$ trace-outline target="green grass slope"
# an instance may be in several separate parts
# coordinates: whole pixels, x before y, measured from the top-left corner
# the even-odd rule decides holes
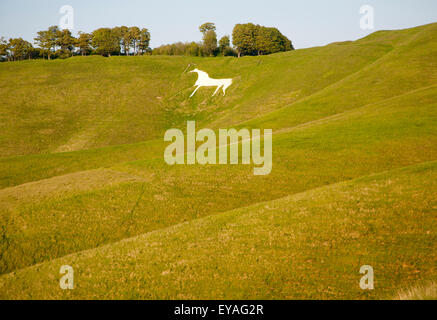
[[[68,256],[28,268],[0,277],[0,297],[4,299],[28,298],[37,299],[115,299],[272,299],[304,298],[309,299],[391,298],[402,287],[416,283],[435,275],[435,254],[434,250],[436,222],[437,162],[430,162],[313,190],[292,196],[192,221],[99,248]],[[59,269],[61,265],[70,265],[75,267],[75,290],[65,291],[59,288]],[[361,265],[372,265],[375,271],[375,291],[363,291],[359,287]]]
[[[0,153],[2,157],[29,154],[80,150],[98,147],[138,142],[162,137],[166,129],[173,126],[179,126],[187,119],[195,120],[204,125],[229,126],[279,108],[308,96],[360,70],[383,56],[392,49],[392,45],[378,45],[377,41],[368,45],[333,45],[262,57],[230,58],[146,57],[114,57],[110,58],[94,57],[77,57],[65,60],[49,61],[26,61],[18,63],[0,65],[0,116],[2,127],[0,138]],[[219,96],[212,98],[213,89],[203,89],[192,99],[188,99],[197,75],[185,73],[194,65],[208,72],[212,78],[234,77],[234,83],[226,97]]]
[[[60,153],[16,157],[12,155],[71,149],[75,150],[93,148],[114,143],[130,143],[155,138],[161,139],[166,128],[175,126],[182,127],[185,120],[197,120],[200,126],[228,127],[251,118],[257,118],[241,125],[248,127],[263,127],[281,130],[411,91],[435,83],[436,24],[416,28],[398,31],[378,32],[361,40],[263,57],[248,57],[244,59],[194,59],[182,57],[132,57],[132,60],[115,57],[111,59],[92,57],[52,62],[35,61],[0,65],[0,85],[1,89],[0,110],[2,130],[0,136],[0,186],[5,187],[80,170],[91,169],[131,160],[160,156],[163,147],[158,141],[145,145],[120,145],[99,150],[88,150],[84,153]],[[211,76],[235,76],[235,82],[227,97],[211,97],[211,89],[201,89],[194,99],[188,99],[195,76],[182,73],[193,63],[210,72]],[[120,95],[131,108],[129,112],[114,98],[113,83],[122,83],[127,87],[134,84],[152,88],[141,91],[149,97],[147,101],[132,88]],[[40,73],[45,74],[47,78],[60,78],[55,81],[61,88],[46,83],[23,85]],[[149,117],[147,104],[153,102],[159,114],[153,119]],[[65,79],[65,75],[75,71],[82,82]],[[116,117],[122,113],[128,120],[102,121],[108,117]],[[81,137],[84,144],[68,148],[76,137]],[[66,125],[67,120],[77,127],[84,126],[83,130],[94,135],[81,135],[81,129]],[[66,103],[59,103],[60,98],[41,94],[46,91],[63,97]],[[93,98],[108,97],[108,101],[96,103]],[[56,105],[43,113],[40,106]],[[124,135],[120,133],[120,125],[128,128]],[[131,80],[138,74],[143,75],[143,80]],[[69,89],[68,82],[74,82],[75,90]],[[48,136],[36,130],[40,125]],[[77,111],[74,116],[70,116],[71,109]],[[150,121],[157,125],[151,130]],[[112,78],[100,70],[113,74]],[[146,127],[152,131],[145,133]],[[82,121],[86,117],[87,125]]]
[[[333,183],[394,168],[437,159],[437,87],[422,90],[378,104],[368,106],[345,113],[333,118],[326,119],[274,136],[273,171],[269,176],[253,176],[252,166],[183,166],[169,167],[161,158],[130,162],[110,168],[119,173],[106,183],[97,175],[98,171],[82,172],[81,189],[74,188],[71,174],[0,190],[0,197],[4,211],[2,218],[2,247],[1,271],[6,272],[81,250],[90,248],[211,214],[249,205],[258,201],[267,201]],[[50,185],[56,185],[57,196],[50,194]]]
[[[401,39],[395,45],[391,51],[373,63],[368,65],[357,72],[308,97],[274,112],[249,121],[240,126],[249,127],[279,129],[288,127],[324,117],[400,95],[425,87],[435,85],[437,81],[437,23],[421,27],[398,32]],[[375,34],[354,43],[358,46],[370,46],[375,42],[390,43],[394,33],[388,31]]]

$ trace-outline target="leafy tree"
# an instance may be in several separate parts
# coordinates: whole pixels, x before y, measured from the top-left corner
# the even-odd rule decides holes
[[[12,59],[13,61],[22,60],[26,58],[30,59],[32,55],[33,49],[33,48],[32,44],[26,41],[21,38],[11,38],[10,40],[9,38],[8,48],[11,54]]]
[[[221,38],[219,42],[219,50],[221,55],[224,56],[234,56],[235,54],[234,50],[231,48],[230,41],[230,37],[226,35]]]
[[[2,37],[0,39],[0,57],[1,55],[2,59],[6,59],[9,60],[9,44],[7,40]],[[6,58],[3,58],[4,57]]]
[[[141,36],[141,32],[139,28],[137,27],[130,27],[129,30],[129,38],[131,42],[130,42],[133,47],[134,51],[134,55],[137,54],[138,50],[137,46],[140,40]]]
[[[217,35],[215,31],[216,29],[215,23],[208,22],[203,24],[199,27],[200,32],[203,34],[203,48],[206,55],[211,56],[215,54],[216,53],[217,45]]]
[[[63,56],[64,57],[68,57],[72,55],[72,52],[76,43],[76,39],[72,36],[71,32],[67,29],[63,30],[59,30],[57,34],[56,44],[60,47],[60,51]]]
[[[37,32],[37,36],[38,37],[34,38],[36,44],[41,48],[41,52],[44,59],[45,54],[47,53],[48,60],[50,60],[52,51],[55,47],[56,46],[56,42],[57,32],[58,32],[57,27],[51,27],[47,30]]]
[[[120,53],[123,46],[123,41],[122,36],[121,27],[115,27],[111,29],[112,35],[116,38],[118,43],[119,43],[120,47]]]
[[[62,33],[57,26],[52,26],[45,30],[37,32],[37,37],[34,39],[36,44],[41,48],[41,53],[44,59],[44,57],[46,53],[49,60],[50,60],[53,53],[54,52],[56,51],[56,47],[61,44],[59,42],[60,37],[61,39]],[[71,37],[71,32],[70,35]]]
[[[139,52],[140,50],[143,55],[148,49],[149,51],[149,45],[151,38],[149,31],[145,28],[144,28],[140,30],[140,31],[138,43],[138,46]]]
[[[100,28],[92,32],[93,39],[92,37],[92,46],[96,49],[96,53],[102,55],[106,56],[110,56],[114,54],[120,54],[120,44],[116,34],[109,28]]]
[[[251,23],[245,24],[238,24],[234,27],[232,36],[233,40],[233,43],[236,48],[238,56],[239,57],[242,55],[253,55],[256,51],[256,44],[255,37],[257,30],[255,25]]]
[[[165,45],[159,47],[154,50],[153,54],[164,55],[184,55],[185,53],[185,44],[180,42],[177,43]]]
[[[191,42],[188,46],[186,51],[187,55],[192,56],[202,56],[202,45],[198,43],[194,42]]]
[[[236,48],[237,48],[238,56],[242,55],[258,55],[269,54],[284,51],[289,51],[294,49],[290,40],[280,33],[279,29],[273,28],[269,28],[262,26],[250,23],[246,24],[238,24],[234,27],[233,34],[233,42]]]
[[[277,28],[270,28],[258,26],[257,25],[258,29],[256,35],[256,45],[257,51],[259,55],[265,54],[269,54],[284,51],[289,51],[294,49],[292,46],[291,41],[283,35],[280,32]]]
[[[210,30],[205,33],[203,40],[204,51],[207,56],[212,56],[216,54],[217,44],[217,36],[215,31],[214,30]]]
[[[56,51],[56,48],[59,42],[58,40],[60,36],[61,32],[58,26],[52,26],[48,28],[48,38],[51,45],[51,49],[53,52]]]
[[[88,33],[86,33],[79,31],[78,36],[78,38],[76,42],[76,46],[78,47],[80,52],[82,56],[85,55],[91,51],[91,47],[92,35]]]
[[[214,23],[209,22],[202,24],[199,28],[200,32],[203,34],[208,33],[206,32],[213,30],[211,31],[215,31],[216,29],[216,27]]]
[[[227,36],[223,36],[219,41],[219,47],[221,50],[225,48],[230,46],[230,37],[226,35]]]
[[[130,46],[131,38],[130,40],[129,28],[125,26],[121,26],[120,29],[121,41],[123,49],[124,54],[127,55],[129,54]]]

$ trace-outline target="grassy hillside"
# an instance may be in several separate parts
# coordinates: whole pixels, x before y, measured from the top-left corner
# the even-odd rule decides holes
[[[60,61],[32,61],[0,64],[0,108],[1,112],[0,151],[0,289],[0,298],[394,298],[402,291],[435,279],[436,184],[437,136],[437,23],[407,30],[378,32],[360,40],[262,57],[196,59],[185,57],[81,57]],[[273,148],[273,172],[267,176],[253,176],[252,166],[168,166],[163,159],[163,135],[167,128],[184,126],[186,120],[196,120],[199,127],[223,128],[232,126],[274,129]],[[203,88],[190,100],[195,75],[185,72],[194,64],[214,77],[235,77],[226,97],[211,97],[213,89]],[[71,263],[77,272],[77,289],[67,294],[57,288],[59,266]],[[358,289],[359,266],[373,263],[378,275],[377,289],[369,293]]]
[[[266,201],[321,186],[393,168],[436,159],[437,155],[437,87],[420,91],[388,102],[366,107],[284,133],[274,135],[274,166],[271,175],[261,177],[253,176],[252,168],[247,166],[185,166],[169,167],[161,158],[131,162],[111,168],[113,179],[106,181],[100,177],[105,171],[99,170],[79,173],[49,179],[0,190],[0,198],[8,213],[2,224],[4,235],[8,240],[3,243],[2,271],[9,271],[77,251],[86,249],[210,214],[248,205],[255,201]],[[416,106],[415,101],[421,101],[422,105]]]
[[[437,81],[437,23],[426,26],[399,32],[400,41],[395,44],[393,49],[376,61],[357,72],[302,100],[271,113],[252,120],[242,125],[248,127],[261,127],[278,129],[336,114],[383,100],[388,99],[422,88],[435,85]],[[382,42],[387,45],[392,41],[393,35],[391,31],[377,33],[354,43],[358,46],[370,47],[375,42]]]
[[[119,298],[124,299],[251,299],[371,298],[391,298],[399,289],[435,275],[435,256],[430,255],[435,245],[436,214],[430,210],[436,206],[437,176],[437,161],[313,190],[276,200],[188,222],[109,245],[65,257],[18,271],[0,278],[0,298],[65,299]],[[57,276],[61,265],[75,265],[77,286],[73,291],[60,290]],[[359,289],[360,265],[369,264],[375,267],[376,288],[373,292]]]
[[[162,137],[167,128],[182,125],[187,119],[199,121],[203,124],[232,125],[299,100],[359,70],[387,53],[391,48],[384,46],[361,46],[352,44],[343,46],[337,45],[257,58],[247,57],[242,59],[228,58],[149,57],[114,57],[110,58],[94,57],[78,57],[66,60],[48,61],[27,61],[18,64],[0,64],[0,87],[3,91],[0,106],[2,125],[0,140],[0,151],[3,156],[78,150],[143,141]],[[211,77],[233,77],[234,83],[226,97],[211,97],[213,89],[203,89],[192,99],[188,99],[197,75],[186,73],[193,64],[209,72]]]

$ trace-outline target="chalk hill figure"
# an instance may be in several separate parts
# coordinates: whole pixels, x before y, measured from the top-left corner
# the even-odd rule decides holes
[[[200,87],[217,87],[216,91],[214,92],[213,96],[215,96],[219,89],[222,88],[224,96],[226,93],[226,89],[231,85],[233,80],[231,79],[213,79],[209,77],[208,73],[207,73],[196,68],[189,73],[197,73],[198,75],[198,79],[194,86],[196,86],[197,87],[191,95],[190,98],[195,94]]]

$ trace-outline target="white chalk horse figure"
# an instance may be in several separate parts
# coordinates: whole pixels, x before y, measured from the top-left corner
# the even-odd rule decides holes
[[[189,73],[197,73],[198,75],[198,79],[194,86],[198,86],[197,87],[191,95],[190,98],[195,94],[200,87],[217,87],[216,91],[214,92],[213,96],[215,96],[219,89],[222,88],[224,96],[226,94],[226,90],[232,83],[232,79],[213,79],[209,77],[208,73],[207,73],[196,68]]]

